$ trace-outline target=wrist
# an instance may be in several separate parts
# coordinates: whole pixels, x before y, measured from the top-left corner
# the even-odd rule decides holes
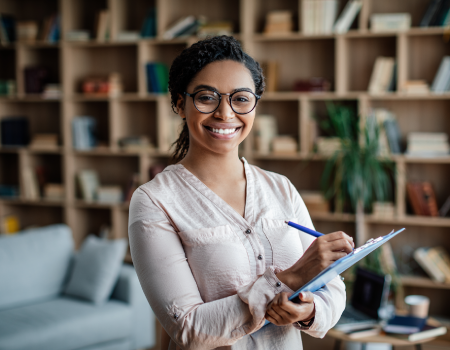
[[[303,282],[302,278],[300,274],[296,273],[290,268],[280,272],[276,275],[279,280],[291,289],[295,291],[299,289],[303,284]]]

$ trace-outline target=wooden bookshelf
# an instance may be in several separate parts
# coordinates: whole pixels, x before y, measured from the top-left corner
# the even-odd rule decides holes
[[[201,0],[41,0],[38,7],[34,0],[1,0],[0,13],[10,13],[18,19],[40,20],[54,13],[61,13],[62,39],[58,44],[41,43],[0,45],[0,78],[15,79],[17,83],[17,95],[10,98],[0,96],[0,119],[15,114],[29,117],[31,133],[57,133],[61,141],[56,150],[40,151],[24,148],[0,148],[0,183],[21,185],[24,164],[42,164],[49,167],[49,177],[65,185],[64,201],[26,200],[22,195],[14,199],[0,199],[0,215],[11,213],[18,215],[23,226],[64,222],[71,226],[77,247],[89,233],[98,233],[100,226],[106,224],[111,227],[113,237],[127,237],[128,204],[113,205],[88,203],[81,200],[76,185],[76,175],[79,170],[91,168],[99,172],[101,183],[126,186],[133,173],[139,173],[141,184],[149,180],[148,169],[152,164],[169,162],[168,141],[163,137],[171,111],[168,95],[147,94],[144,64],[149,61],[160,61],[169,65],[181,50],[199,40],[195,37],[164,40],[162,35],[166,28],[179,18],[190,14],[207,16],[211,20],[225,19],[233,21],[235,34],[247,52],[259,61],[276,60],[280,63],[279,91],[264,94],[256,113],[276,115],[280,132],[293,135],[299,144],[298,152],[293,155],[259,154],[253,150],[251,135],[242,148],[242,153],[252,164],[287,175],[299,190],[318,190],[326,158],[312,153],[315,127],[313,116],[325,113],[325,102],[330,100],[349,104],[363,116],[371,108],[383,107],[395,112],[404,140],[411,131],[450,132],[450,93],[413,96],[395,92],[378,95],[368,94],[367,89],[375,58],[382,55],[396,57],[398,86],[409,79],[424,79],[431,84],[443,55],[450,55],[450,45],[444,41],[444,28],[419,28],[418,24],[428,4],[428,0],[401,1],[393,0],[364,0],[363,9],[348,34],[306,35],[301,32],[301,19],[302,0],[219,0],[212,3]],[[407,203],[405,184],[408,180],[430,180],[435,188],[439,206],[450,194],[450,157],[421,159],[398,155],[391,158],[397,170],[394,193],[396,209],[396,218],[380,220],[367,215],[368,236],[378,236],[398,227],[408,227],[393,246],[397,251],[404,245],[415,247],[430,245],[442,245],[450,250],[449,230],[450,218],[432,218],[412,216]],[[139,30],[147,12],[153,5],[157,8],[158,37],[130,42],[70,42],[65,40],[67,32],[77,29],[93,29],[96,12],[108,8],[111,12],[113,34],[123,30]],[[25,94],[23,68],[35,64],[48,64],[63,90],[62,97],[54,100]],[[105,146],[95,150],[82,152],[73,150],[71,121],[77,115],[90,115],[96,118],[99,126],[99,138]],[[113,72],[121,73],[125,92],[117,97],[91,97],[81,94],[80,81],[87,76],[107,74]],[[433,297],[430,311],[450,318],[450,299],[446,298],[447,287],[422,278],[402,277],[407,294],[416,290]],[[408,12],[412,14],[412,28],[406,32],[372,33],[369,27],[370,14],[384,12]],[[288,35],[269,36],[262,33],[266,12],[286,8],[294,13],[294,32]],[[355,236],[354,214],[312,214],[317,230],[326,232],[341,229]],[[324,93],[301,93],[292,91],[294,80],[313,76],[325,77],[332,82],[332,91]],[[144,152],[124,152],[118,145],[118,139],[138,133],[147,134],[156,146],[155,150]],[[341,10],[347,0],[341,0]]]

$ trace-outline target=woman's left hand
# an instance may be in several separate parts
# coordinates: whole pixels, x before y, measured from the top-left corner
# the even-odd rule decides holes
[[[314,317],[315,313],[314,295],[310,292],[303,292],[299,294],[300,304],[294,303],[288,300],[289,293],[283,292],[275,296],[275,297],[268,307],[265,317],[268,321],[278,326],[292,324],[298,321],[308,321]]]

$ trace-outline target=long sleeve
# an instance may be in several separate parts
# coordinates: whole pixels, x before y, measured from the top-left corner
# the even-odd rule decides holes
[[[315,320],[312,326],[308,329],[303,331],[312,336],[323,338],[329,329],[333,327],[337,323],[345,308],[346,300],[345,285],[338,276],[331,281],[324,287],[314,293],[315,310]],[[289,181],[292,202],[295,209],[295,213],[298,223],[309,228],[314,229],[310,216],[302,199],[295,187]],[[306,250],[314,240],[315,238],[299,231],[300,236],[302,243]]]
[[[239,289],[236,294],[217,300],[204,303],[186,257],[182,242],[166,212],[158,206],[143,189],[139,188],[134,194],[130,203],[129,238],[132,257],[143,290],[153,310],[164,328],[173,340],[184,349],[209,349],[232,344],[247,334],[255,332],[264,324],[264,316],[267,305],[278,293],[291,290],[283,284],[277,286],[278,280],[272,267],[267,269],[263,275],[257,277],[250,283]]]

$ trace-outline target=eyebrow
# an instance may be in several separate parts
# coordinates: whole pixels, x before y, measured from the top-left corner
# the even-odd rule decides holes
[[[203,85],[198,85],[194,88],[194,92],[198,91],[199,90],[205,89],[210,90],[217,92],[220,92],[216,88],[211,86],[202,84]],[[239,91],[245,91],[254,92],[249,88],[243,87],[241,88],[237,88],[232,90],[230,93],[233,93]]]

